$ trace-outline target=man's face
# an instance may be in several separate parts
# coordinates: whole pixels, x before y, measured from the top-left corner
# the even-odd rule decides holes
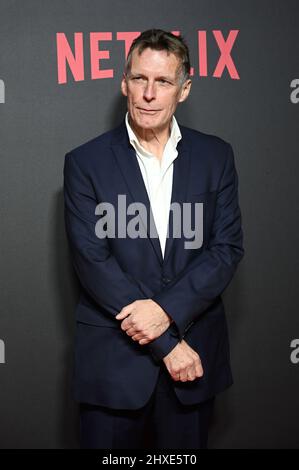
[[[127,96],[127,107],[134,124],[143,129],[163,130],[168,127],[178,103],[184,101],[187,97],[189,93],[191,85],[191,80],[186,81],[182,86],[180,81],[179,70],[179,59],[172,53],[167,54],[166,50],[158,51],[146,48],[139,57],[136,48],[132,53],[131,70],[127,77],[123,77],[121,85],[121,89],[124,96]]]

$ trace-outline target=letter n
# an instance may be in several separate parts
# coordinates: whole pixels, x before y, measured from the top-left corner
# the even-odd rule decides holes
[[[75,53],[73,54],[72,50],[64,33],[56,33],[57,51],[58,82],[60,84],[66,83],[67,79],[66,64],[68,63],[71,72],[75,81],[80,81],[84,80],[84,63],[83,40],[83,33],[74,33],[74,41]]]

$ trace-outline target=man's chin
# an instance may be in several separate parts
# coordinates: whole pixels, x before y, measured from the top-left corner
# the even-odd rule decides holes
[[[138,119],[137,121],[133,121],[133,125],[134,124],[138,127],[144,129],[161,129],[163,126],[163,124],[159,121],[155,119],[150,118],[152,119],[146,118],[148,119]]]

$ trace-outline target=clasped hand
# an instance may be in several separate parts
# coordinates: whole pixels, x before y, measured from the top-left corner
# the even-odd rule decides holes
[[[149,343],[164,333],[172,322],[172,320],[166,313],[157,303],[150,299],[144,300],[137,300],[130,304],[124,307],[116,317],[116,319],[121,320],[121,329],[135,341],[138,341],[141,346]],[[173,380],[185,382],[194,380],[203,376],[203,367],[198,353],[183,340],[182,340],[162,359]]]
[[[137,300],[130,304],[124,307],[116,317],[116,319],[121,320],[121,329],[125,331],[134,341],[138,341],[140,345],[147,344],[157,338],[167,330],[172,320],[166,313],[157,303],[150,299],[143,299],[141,300]]]

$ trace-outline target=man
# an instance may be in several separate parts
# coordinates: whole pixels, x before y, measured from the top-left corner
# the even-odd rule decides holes
[[[238,263],[243,256],[241,218],[238,202],[238,180],[231,146],[221,139],[178,125],[174,113],[178,104],[186,100],[191,89],[189,52],[184,40],[162,30],[147,30],[133,42],[129,52],[121,85],[122,92],[127,98],[128,111],[124,122],[118,127],[80,146],[66,155],[64,172],[65,222],[75,268],[82,287],[81,295],[76,311],[77,322],[73,390],[75,399],[80,403],[80,426],[81,446],[85,448],[203,448],[207,446],[208,426],[215,395],[232,385],[227,328],[221,294],[232,278]],[[195,227],[194,236],[202,230],[202,243],[189,246],[184,230],[178,231],[181,222],[186,225],[183,208],[188,202],[192,221],[197,221],[196,209],[203,207],[202,224]],[[139,203],[139,213],[128,211],[128,204]],[[143,227],[143,236],[136,236],[136,216],[139,232]],[[120,195],[125,198],[125,205],[119,199]],[[105,227],[107,236],[100,235]]]

